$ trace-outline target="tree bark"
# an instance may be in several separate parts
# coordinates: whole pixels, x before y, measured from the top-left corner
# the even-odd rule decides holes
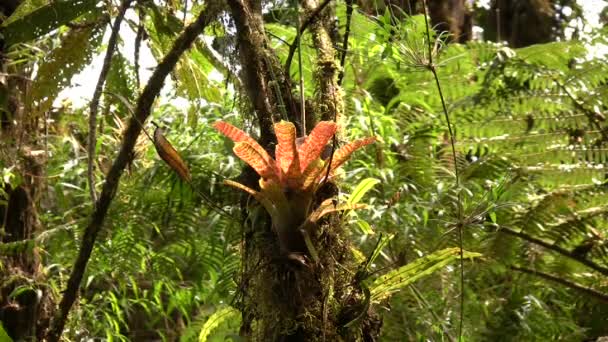
[[[375,341],[379,335],[381,319],[366,305],[364,291],[353,277],[356,267],[350,252],[350,243],[341,226],[341,221],[338,216],[331,217],[322,223],[311,235],[312,243],[319,253],[319,262],[315,263],[306,258],[295,260],[279,247],[276,234],[272,230],[272,223],[262,207],[253,200],[244,198],[242,202],[244,225],[244,240],[243,265],[236,305],[242,312],[242,322],[240,334],[248,340],[261,341]],[[234,21],[236,25],[243,83],[260,127],[260,143],[269,151],[274,139],[272,124],[276,109],[281,106],[279,99],[292,98],[289,80],[281,76],[277,56],[270,48],[265,33],[260,1],[250,0],[228,0]],[[317,54],[318,73],[315,78],[320,93],[314,107],[314,118],[331,120],[342,111],[342,99],[339,95],[340,89],[336,82],[338,70],[335,53],[327,33],[326,21],[322,14],[310,25]],[[336,185],[328,183],[316,193],[315,201],[317,205],[323,200],[336,195]],[[246,168],[239,181],[251,187],[256,188],[258,176]],[[313,13],[319,4],[315,1],[304,1],[303,7],[307,15]],[[288,116],[297,122],[297,110],[287,106]],[[294,239],[303,239],[297,227],[293,227]],[[278,87],[270,86],[278,82]]]
[[[484,26],[484,34],[486,39],[497,41],[506,41],[511,46],[517,48],[542,43],[546,43],[552,41],[554,37],[554,28],[557,23],[551,0],[538,0],[534,1],[526,0],[494,0],[488,16],[488,20]]]

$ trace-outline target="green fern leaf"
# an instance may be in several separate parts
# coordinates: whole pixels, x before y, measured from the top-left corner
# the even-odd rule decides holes
[[[436,252],[422,258],[416,260],[404,266],[389,272],[373,280],[369,285],[372,301],[379,301],[386,298],[410,284],[424,277],[429,275],[458,259],[460,251],[459,248],[448,248]],[[471,252],[463,251],[463,258],[469,258],[480,257],[482,254]]]
[[[237,319],[240,312],[232,307],[228,306],[217,311],[210,316],[203,326],[198,337],[198,342],[207,342],[209,337],[213,331],[221,324],[231,319]]]

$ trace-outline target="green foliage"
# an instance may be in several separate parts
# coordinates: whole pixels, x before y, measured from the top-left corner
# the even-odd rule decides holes
[[[1,322],[0,323],[0,341],[7,342],[11,342],[13,341],[10,337],[6,332]]]
[[[217,327],[225,322],[236,318],[240,315],[239,311],[231,307],[225,307],[213,313],[207,320],[201,329],[200,333],[198,337],[198,342],[208,342],[211,334]]]
[[[596,270],[608,267],[608,211],[605,185],[608,136],[605,122],[608,70],[605,60],[590,57],[589,41],[562,41],[514,50],[495,43],[444,44],[440,35],[433,55],[456,134],[456,159],[452,155],[438,91],[431,73],[422,67],[428,56],[423,16],[414,16],[395,24],[389,13],[372,19],[355,10],[345,71],[344,94],[346,113],[340,141],[376,135],[380,140],[353,159],[340,179],[340,208],[365,201],[370,209],[340,218],[359,258],[360,266],[344,265],[370,294],[363,304],[384,317],[384,340],[444,340],[457,334],[460,295],[464,296],[464,338],[476,341],[583,340],[606,335],[607,306],[572,289],[511,270],[510,265],[526,266],[607,293],[606,274]],[[229,305],[242,289],[238,288],[243,247],[241,226],[215,213],[157,157],[152,144],[143,137],[136,146],[136,158],[124,176],[83,281],[80,303],[73,311],[65,338],[79,340],[104,337],[110,340],[222,340],[239,330],[236,310]],[[84,109],[51,108],[55,98],[92,59],[99,47],[105,22],[67,30],[59,27],[82,16],[98,18],[100,10],[92,1],[26,1],[3,23],[2,34],[14,47],[7,56],[20,55],[21,61],[10,66],[37,70],[26,103],[34,114],[50,113],[43,141],[48,159],[46,185],[39,210],[44,231],[31,240],[0,244],[1,255],[39,251],[49,293],[59,299],[92,209],[85,185],[87,123]],[[192,170],[193,187],[238,217],[239,195],[221,184],[224,179],[236,179],[241,169],[224,140],[210,126],[218,120],[239,121],[239,127],[255,127],[230,84],[227,71],[216,68],[200,40],[183,56],[173,74],[173,87],[154,107],[153,119],[170,128],[167,136]],[[95,176],[101,184],[120,144],[129,109],[138,96],[130,57],[116,52],[106,83]],[[140,3],[150,50],[160,60],[184,25],[179,15],[183,2]],[[278,18],[265,27],[282,62],[296,33],[288,19]],[[307,34],[302,41],[306,97],[314,96],[315,51]],[[457,228],[463,229],[464,258],[483,256],[483,262],[464,262],[465,289],[461,295]],[[225,43],[225,54],[235,53],[229,23],[205,33]],[[18,42],[49,47],[47,56],[42,54]],[[592,34],[595,42],[606,42],[606,29]],[[345,9],[341,2],[335,9],[341,24],[344,20]],[[170,102],[177,98],[187,98],[188,108]],[[289,73],[297,80],[298,66],[295,58]],[[454,165],[460,166],[460,186],[456,186]],[[2,161],[6,175],[14,171]],[[191,12],[198,12],[201,4],[195,3]],[[9,108],[7,95],[0,105]],[[389,299],[391,311],[383,310]]]
[[[51,51],[45,58],[39,68],[36,80],[33,84],[29,101],[38,104],[37,111],[41,113],[50,109],[56,97],[62,89],[71,84],[71,78],[79,72],[87,65],[91,62],[93,55],[96,51],[104,32],[104,26],[100,24],[81,28],[77,28],[69,30],[62,39],[60,45]]]
[[[84,14],[98,11],[96,0],[61,0],[49,2],[34,0],[23,2],[8,19],[3,22],[0,31],[5,38],[8,46],[29,41],[42,36],[57,28],[62,25],[66,24]]]
[[[460,252],[459,248],[449,248],[438,251],[412,262],[407,265],[391,271],[375,279],[368,285],[370,290],[371,298],[374,301],[380,301],[387,298],[396,292],[402,289],[423,277],[433,274],[433,273],[458,259]],[[482,254],[463,251],[463,258],[472,258],[481,256]]]

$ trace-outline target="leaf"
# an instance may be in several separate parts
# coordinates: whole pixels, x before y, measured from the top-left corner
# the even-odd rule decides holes
[[[308,165],[315,160],[319,158],[322,151],[336,131],[337,127],[335,123],[330,121],[321,121],[314,128],[299,149],[300,161],[300,167],[302,172],[307,169]]]
[[[335,205],[332,199],[328,199],[323,202],[314,212],[309,215],[308,221],[315,223],[321,218],[326,215],[330,213],[340,211],[362,209],[367,208],[367,206],[363,204],[357,204],[343,203]]]
[[[135,76],[134,69],[125,57],[120,51],[116,51],[112,57],[111,66],[104,85],[104,94],[112,94],[112,96],[104,96],[104,102],[106,107],[109,109],[111,104],[115,104],[118,108],[116,113],[122,113],[122,117],[125,117],[131,111],[132,106],[129,104],[135,102],[135,97],[138,92],[136,88]]]
[[[380,180],[373,178],[367,178],[362,180],[353,191],[347,200],[347,203],[351,204],[355,204],[360,202],[364,195],[370,190],[377,184],[380,183]]]
[[[19,5],[13,12],[10,17],[5,20],[0,27],[5,27],[17,20],[22,18],[31,13],[37,9],[44,6],[48,3],[48,0],[24,0]]]
[[[369,235],[373,235],[375,234],[369,223],[363,220],[357,220],[356,223],[359,228],[360,229],[362,234]]]
[[[244,142],[248,143],[266,162],[270,164],[274,163],[273,159],[270,156],[263,147],[258,144],[254,139],[241,130],[230,124],[222,121],[218,121],[212,126],[222,134],[234,141],[235,143]]]
[[[373,137],[368,138],[354,141],[344,146],[335,152],[332,160],[331,169],[332,171],[338,168],[345,163],[352,153],[358,149],[369,144],[373,143],[376,139],[377,138]]]
[[[325,164],[321,159],[316,159],[308,165],[306,169],[303,173],[301,178],[302,180],[302,190],[306,191],[312,188],[314,184],[316,184],[317,180],[325,169]]]
[[[381,234],[375,247],[368,259],[365,266],[367,270],[372,265],[380,254],[383,248],[393,239],[394,235],[395,234],[386,234],[388,235]]]
[[[5,330],[3,326],[2,322],[0,322],[0,341],[5,342],[11,342],[13,341],[6,331]]]
[[[438,251],[419,259],[397,269],[391,271],[375,279],[369,286],[373,301],[378,301],[386,298],[403,288],[420,279],[433,273],[459,258],[460,250],[456,247],[454,248],[449,248]],[[472,252],[463,251],[464,258],[472,258],[481,256],[481,254]]]
[[[190,183],[192,179],[190,172],[187,166],[176,150],[173,147],[164,136],[160,127],[156,127],[154,134],[154,145],[158,154],[165,163],[171,167],[179,176],[183,181]]]
[[[274,125],[275,134],[277,139],[277,142],[275,156],[277,166],[282,172],[289,184],[295,185],[301,177],[300,163],[299,161],[298,152],[296,148],[296,129],[293,123],[285,121],[282,121]]]
[[[210,316],[204,324],[201,329],[198,339],[199,342],[204,342],[208,341],[211,334],[219,325],[226,321],[234,319],[238,319],[240,312],[232,307],[228,306],[217,311]]]
[[[26,1],[2,24],[0,33],[5,37],[8,46],[29,41],[46,34],[55,29],[75,19],[81,15],[90,12],[101,11],[96,8],[97,0],[57,0],[48,2],[45,6],[38,7],[40,1]],[[85,39],[80,41],[81,44],[88,41]]]
[[[261,177],[269,179],[278,179],[275,169],[274,164],[269,162],[265,158],[260,152],[247,142],[239,142],[234,146],[233,150],[236,155],[241,159],[251,166]]]
[[[241,190],[246,192],[254,197],[257,201],[261,203],[262,205],[270,215],[275,223],[280,216],[280,213],[276,206],[272,202],[272,201],[263,194],[252,189],[240,183],[234,181],[228,180],[224,180],[224,184]]]
[[[103,35],[104,25],[99,25],[90,27],[71,29],[62,39],[61,44],[47,55],[41,65],[36,78],[32,86],[30,102],[38,101],[38,106],[37,110],[41,113],[49,110],[53,102],[61,90],[70,85],[72,77],[81,71],[91,60],[96,49],[100,43]]]

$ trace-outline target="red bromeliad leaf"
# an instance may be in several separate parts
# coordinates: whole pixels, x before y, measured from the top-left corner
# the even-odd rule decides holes
[[[343,164],[350,156],[353,152],[360,148],[369,144],[373,143],[376,139],[374,136],[369,138],[354,141],[344,146],[338,150],[334,153],[331,165],[331,171],[335,170]]]
[[[303,173],[301,179],[301,188],[305,191],[309,190],[317,181],[320,175],[321,175],[324,169],[326,171],[325,164],[321,159],[316,159],[312,162],[311,162]]]
[[[235,142],[235,143],[244,142],[248,143],[252,148],[256,150],[261,157],[268,163],[271,163],[273,160],[263,147],[261,146],[252,138],[243,131],[232,125],[226,122],[218,121],[212,126],[216,129],[221,133]]]
[[[269,162],[254,147],[247,142],[238,142],[233,149],[234,153],[241,159],[251,166],[261,177],[269,179],[278,179],[275,170],[274,164]]]
[[[335,123],[330,121],[320,121],[315,127],[299,149],[300,159],[300,168],[303,173],[311,162],[319,158],[322,151],[336,131],[337,127]]]
[[[297,149],[296,148],[296,129],[293,123],[285,121],[282,121],[274,125],[275,132],[278,143],[276,147],[275,157],[277,162],[277,168],[281,171],[289,185],[296,184],[298,179],[300,179],[301,175],[299,158]]]

